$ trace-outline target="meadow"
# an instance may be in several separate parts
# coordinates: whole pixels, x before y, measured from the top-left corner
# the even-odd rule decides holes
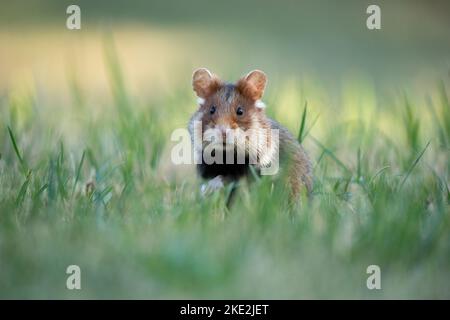
[[[324,79],[310,71],[284,73],[290,67],[272,62],[268,68],[269,86],[265,99],[268,113],[291,130],[301,140],[312,159],[315,179],[313,197],[302,199],[302,206],[288,211],[286,192],[279,186],[264,178],[240,187],[234,205],[226,209],[227,190],[205,198],[199,192],[200,183],[193,166],[174,166],[170,160],[172,130],[185,127],[197,104],[189,82],[193,68],[200,66],[207,53],[197,54],[187,43],[201,44],[207,35],[197,36],[197,30],[155,28],[145,34],[153,39],[151,43],[140,42],[144,35],[126,28],[89,37],[66,36],[65,47],[74,48],[73,41],[80,46],[59,60],[50,57],[30,76],[5,62],[1,65],[5,73],[16,75],[0,81],[0,298],[152,298],[240,298],[244,299],[367,298],[450,298],[450,81],[448,71],[415,75],[402,83],[393,78],[382,87],[366,72],[351,71],[342,77]],[[47,32],[43,36],[24,32],[25,42],[13,31],[0,33],[0,38],[27,58],[25,50],[36,37],[36,46],[54,53],[61,47],[57,33]],[[237,51],[226,61],[228,50],[208,61],[228,78],[234,79],[247,72],[248,57],[239,62]],[[81,290],[68,290],[66,268],[74,264],[81,267]],[[381,270],[381,290],[367,290],[368,265],[378,265]],[[224,48],[211,38],[211,49],[215,54]],[[0,57],[5,61],[15,56],[13,50]],[[179,52],[193,59],[188,63],[179,57]],[[297,51],[296,47],[289,49],[287,55],[294,57]],[[267,56],[255,57],[260,67]],[[267,54],[280,58],[280,53],[274,49]],[[56,74],[52,66],[61,66],[61,74]],[[130,50],[138,42],[140,50]],[[152,51],[154,45],[164,49]]]

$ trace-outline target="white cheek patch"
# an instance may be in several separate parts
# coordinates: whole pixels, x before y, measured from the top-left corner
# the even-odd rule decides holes
[[[266,107],[265,103],[260,100],[257,100],[255,103],[255,105],[257,108],[264,109]]]
[[[200,97],[198,97],[197,100],[198,105],[202,106],[205,102],[205,99]]]

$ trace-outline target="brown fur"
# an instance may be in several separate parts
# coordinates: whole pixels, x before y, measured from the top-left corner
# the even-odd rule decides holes
[[[313,181],[311,165],[308,157],[303,148],[286,128],[266,116],[264,109],[256,106],[257,101],[261,98],[264,92],[266,81],[266,75],[260,71],[253,71],[233,84],[226,84],[206,69],[198,69],[193,76],[193,88],[199,97],[205,99],[191,119],[189,127],[192,137],[193,133],[192,121],[200,120],[202,124],[202,134],[209,128],[218,128],[225,127],[231,129],[239,128],[243,130],[254,129],[279,129],[279,148],[280,164],[286,163],[289,183],[292,191],[292,195],[296,198],[304,187],[308,193],[312,190]],[[239,107],[244,109],[243,115],[237,115],[235,110]],[[215,106],[216,110],[214,114],[210,113],[211,106]]]

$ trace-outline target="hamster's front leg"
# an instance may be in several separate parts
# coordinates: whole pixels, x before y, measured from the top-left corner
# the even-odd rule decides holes
[[[219,175],[214,178],[203,184],[202,183],[200,191],[202,195],[202,196],[206,196],[210,194],[223,188],[224,186],[224,180],[222,176],[220,175]]]

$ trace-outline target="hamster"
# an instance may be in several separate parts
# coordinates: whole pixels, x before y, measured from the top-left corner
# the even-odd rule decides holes
[[[303,148],[289,131],[276,121],[266,116],[264,103],[261,101],[267,82],[266,74],[259,70],[254,70],[234,83],[227,83],[205,68],[199,68],[193,73],[192,84],[198,99],[198,109],[192,116],[189,122],[188,128],[194,147],[194,156],[196,160],[198,173],[204,179],[209,180],[200,188],[203,195],[222,188],[229,182],[237,181],[251,174],[251,166],[259,173],[276,162],[284,166],[280,171],[287,170],[286,174],[291,192],[291,197],[296,198],[304,188],[308,195],[312,192],[313,180],[311,161]],[[205,154],[214,159],[205,159]]]

